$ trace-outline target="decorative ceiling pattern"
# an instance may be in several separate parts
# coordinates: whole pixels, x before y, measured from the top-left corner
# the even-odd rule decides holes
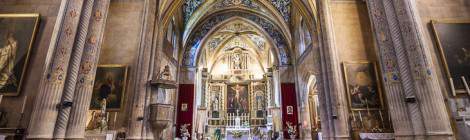
[[[222,9],[236,6],[237,7],[246,7],[246,8],[258,11],[266,12],[263,8],[262,9],[256,1],[257,0],[217,0],[212,8],[217,9]],[[271,0],[271,4],[276,8],[286,22],[290,22],[289,21],[291,17],[291,0]],[[184,18],[184,22],[187,23],[193,14],[206,0],[184,0],[183,8]]]
[[[183,65],[188,66],[194,66],[195,62],[195,56],[197,48],[200,46],[201,41],[213,27],[222,22],[232,17],[238,16],[238,17],[247,19],[252,21],[262,27],[264,31],[266,31],[273,41],[273,44],[278,48],[280,57],[280,65],[288,65],[290,62],[290,56],[287,50],[288,48],[287,42],[280,29],[270,21],[266,19],[260,17],[251,13],[236,11],[238,12],[230,12],[217,15],[211,17],[204,22],[199,26],[194,29],[196,29],[190,37],[189,37],[186,49],[184,50]]]
[[[241,6],[246,7],[252,9],[260,9],[259,5],[256,4],[256,2],[252,2],[252,0],[220,0],[215,4],[215,8],[218,9],[220,9],[235,6]]]
[[[289,22],[291,14],[291,2],[292,4],[291,0],[271,0],[271,3],[276,7],[279,12],[283,17],[286,22]]]
[[[187,23],[192,15],[202,3],[204,3],[205,0],[184,0],[183,8],[184,18],[184,23]]]

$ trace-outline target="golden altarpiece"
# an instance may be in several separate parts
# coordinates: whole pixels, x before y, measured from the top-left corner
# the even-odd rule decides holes
[[[257,66],[262,67],[257,59],[252,57],[246,49],[240,46],[235,45],[234,47],[226,48],[224,54],[220,56],[216,65],[207,76],[204,98],[207,108],[206,131],[206,135],[211,135],[224,134],[229,137],[235,133],[241,133],[248,136],[255,129],[261,128],[266,129],[270,129],[268,122],[269,117],[268,104],[271,100],[270,79],[269,74],[266,74],[260,67],[261,71],[252,69]],[[216,72],[220,69],[223,69],[223,72]]]

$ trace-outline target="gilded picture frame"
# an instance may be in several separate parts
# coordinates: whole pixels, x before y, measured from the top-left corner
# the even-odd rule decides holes
[[[348,102],[350,110],[382,110],[384,106],[381,85],[379,77],[378,69],[376,63],[371,62],[367,61],[347,61],[342,63],[344,81],[346,88],[346,94],[348,98]]]
[[[465,76],[467,83],[470,78],[470,72],[467,71],[470,67],[470,60],[467,59],[465,64],[455,64],[455,61],[460,61],[455,57],[452,56],[466,55],[470,55],[470,41],[467,39],[453,37],[448,37],[444,35],[449,34],[461,36],[470,35],[470,20],[432,20],[431,23],[433,35],[436,40],[436,44],[440,59],[442,63],[442,67],[444,68],[445,74],[448,79],[448,83],[450,87],[458,91],[455,94],[464,93],[465,87],[463,82],[460,76]],[[460,31],[450,33],[440,27],[440,23],[444,26],[453,24],[455,26],[450,28],[451,31]],[[469,75],[461,75],[464,73]],[[461,27],[465,25],[467,27]],[[462,90],[464,92],[458,92]],[[460,41],[459,39],[464,39]],[[449,61],[450,60],[455,60],[453,61]]]
[[[25,13],[23,14],[0,14],[0,94],[3,94],[5,96],[18,96],[21,92],[23,85],[31,51],[39,25],[40,19],[40,15],[37,13]]]
[[[103,98],[107,98],[106,110],[109,112],[117,112],[121,110],[123,106],[123,102],[124,102],[127,83],[127,77],[128,67],[125,65],[119,65],[110,64],[106,65],[99,65],[96,72],[94,85],[93,88],[93,92],[91,101],[90,106],[90,110],[101,110],[101,102]]]

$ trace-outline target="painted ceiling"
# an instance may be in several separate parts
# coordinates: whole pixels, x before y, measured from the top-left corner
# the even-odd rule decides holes
[[[269,0],[271,3],[278,11],[282,16],[286,22],[290,22],[291,11],[291,7],[292,3],[291,0]],[[183,7],[184,19],[185,23],[187,23],[193,14],[204,2],[208,1],[209,0],[185,0]],[[257,0],[215,0],[217,1],[216,8],[218,7],[238,5],[242,5],[251,9],[259,9],[258,5],[257,7],[256,2]]]
[[[235,34],[244,34],[243,38],[251,42],[261,49],[266,45],[266,37],[269,38],[272,43],[276,48],[280,65],[290,65],[289,42],[280,26],[281,26],[267,16],[261,16],[267,11],[266,7],[262,7],[260,2],[256,0],[185,0],[183,8],[185,24],[195,24],[193,25],[186,25],[192,27],[189,33],[185,41],[185,47],[183,51],[183,58],[182,63],[184,66],[195,67],[197,56],[199,49],[202,45],[203,39],[207,38],[208,49],[214,49],[223,42],[224,39],[232,37]],[[232,18],[241,18],[252,23],[257,25],[267,36],[262,36],[260,32],[255,32],[248,26],[244,26],[233,24],[233,26],[228,26],[209,37],[207,37],[217,26]],[[285,19],[286,24],[290,19],[291,0],[267,0],[265,1],[272,4],[272,9],[276,9],[282,17],[279,18],[279,20]],[[228,7],[246,9],[241,11],[221,12],[212,13],[215,11],[220,11],[220,9],[227,9]],[[198,21],[193,21],[195,20],[194,16],[199,16],[210,13],[211,15]],[[248,11],[250,10],[258,11],[257,14]],[[198,10],[201,6],[205,9]],[[206,5],[205,2],[211,2]],[[196,10],[198,14],[195,14]]]

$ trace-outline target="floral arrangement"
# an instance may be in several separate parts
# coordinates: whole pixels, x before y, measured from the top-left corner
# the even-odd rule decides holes
[[[287,130],[289,135],[291,136],[295,136],[296,134],[296,130],[297,132],[296,127],[295,125],[294,125],[290,122],[286,122],[287,126]]]
[[[231,131],[231,133],[233,136],[233,138],[241,138],[242,137],[244,133],[241,131]]]
[[[187,128],[190,124],[184,124],[179,127],[181,127],[180,130],[182,139],[183,138],[189,138],[190,136],[190,134]]]

